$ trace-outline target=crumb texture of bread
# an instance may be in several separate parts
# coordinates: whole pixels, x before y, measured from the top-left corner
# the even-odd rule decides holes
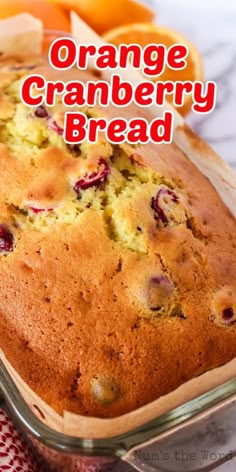
[[[0,312],[1,348],[11,363],[31,388],[59,413],[65,410],[90,416],[113,417],[135,409],[173,390],[186,381],[227,362],[236,356],[236,222],[210,183],[175,145],[110,145],[101,133],[96,144],[86,143],[70,146],[63,141],[63,118],[66,110],[59,100],[53,108],[30,108],[21,103],[19,95],[21,80],[33,70],[52,81],[58,72],[52,70],[43,59],[31,57],[24,63],[12,58],[0,61],[0,269],[1,273],[0,296]],[[80,108],[88,117],[105,115],[112,119],[118,113],[114,108],[102,109]],[[90,74],[76,70],[62,73],[61,80],[88,80]],[[138,112],[132,106],[120,112],[129,119]]]

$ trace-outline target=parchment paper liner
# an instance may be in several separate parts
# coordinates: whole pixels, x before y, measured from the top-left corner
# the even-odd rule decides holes
[[[215,388],[236,377],[236,358],[225,365],[217,368],[187,382],[174,391],[143,407],[130,413],[111,419],[101,419],[90,417],[85,417],[65,411],[63,418],[59,415],[36,395],[23,380],[7,360],[0,349],[0,357],[24,399],[36,416],[48,426],[62,433],[82,438],[106,438],[127,432],[152,420]],[[236,214],[236,181],[235,174],[225,162],[202,140],[187,126],[180,115],[175,110],[175,123],[174,142],[200,170],[204,174],[208,177],[226,205],[235,217]],[[84,44],[88,43],[99,44],[103,41],[73,12],[72,17],[72,28],[74,37]],[[136,71],[128,70],[120,72],[124,79],[129,76],[129,80],[136,83],[140,81],[140,76]],[[162,108],[151,106],[147,111],[150,118],[162,115],[164,109],[170,109],[169,104]],[[45,419],[41,418],[37,408],[44,414]]]
[[[203,374],[187,382],[174,391],[145,406],[138,409],[132,412],[113,419],[102,419],[77,415],[65,411],[63,418],[59,415],[36,395],[27,385],[7,360],[1,350],[0,357],[24,399],[36,416],[48,426],[56,431],[76,437],[93,439],[97,438],[107,438],[127,432],[144,424],[199,396],[215,388],[232,379],[236,376],[236,358],[225,365]],[[34,405],[41,410],[45,417],[43,420]]]

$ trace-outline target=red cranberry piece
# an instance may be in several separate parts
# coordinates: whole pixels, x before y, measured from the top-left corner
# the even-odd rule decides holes
[[[0,224],[0,252],[9,252],[13,251],[13,247],[14,239],[12,234],[8,228],[5,224]]]
[[[168,302],[173,291],[174,287],[170,281],[167,277],[163,275],[155,276],[150,278],[148,285],[148,301],[151,311],[160,311]]]
[[[53,130],[54,131],[59,135],[62,136],[63,134],[63,128],[60,127],[55,120],[51,119],[48,121],[48,125],[49,129]]]
[[[161,199],[163,199],[165,203],[168,203],[168,197],[172,202],[176,203],[178,202],[178,198],[176,194],[171,189],[165,188],[161,188],[158,192],[156,196],[152,198],[151,204],[151,208],[154,210],[155,214],[155,219],[161,220],[160,221],[165,224],[168,223],[168,219],[166,215],[164,210],[161,207]]]
[[[53,209],[51,208],[47,209],[41,208],[32,207],[32,206],[28,208],[32,211],[32,212],[36,214],[41,213],[47,211],[53,211]]]
[[[79,194],[81,190],[85,190],[93,186],[98,186],[105,181],[107,177],[110,172],[110,169],[107,163],[102,158],[99,163],[101,165],[101,169],[97,172],[93,172],[92,174],[86,174],[85,177],[77,181],[74,187],[75,193]]]
[[[168,278],[162,275],[158,275],[160,276],[155,276],[151,277],[151,283],[158,285],[165,285],[169,287],[169,286],[172,287],[172,285],[168,279],[166,279]]]
[[[234,312],[232,307],[227,307],[229,308],[224,309],[222,314],[224,321],[229,322],[231,322],[234,318]]]
[[[49,116],[49,115],[45,107],[41,105],[41,106],[38,107],[35,111],[35,116],[39,118],[48,118]]]
[[[225,286],[216,292],[213,298],[212,305],[212,315],[210,319],[215,322],[224,325],[229,326],[236,323],[236,293],[234,288],[229,286]]]

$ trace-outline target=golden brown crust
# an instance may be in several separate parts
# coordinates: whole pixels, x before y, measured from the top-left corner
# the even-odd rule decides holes
[[[189,379],[226,362],[236,356],[235,329],[235,305],[236,243],[235,220],[207,179],[175,145],[145,145],[134,149],[129,146],[114,149],[101,138],[97,146],[82,146],[81,155],[63,144],[54,131],[48,131],[48,122],[37,118],[12,100],[14,76],[3,90],[4,97],[14,108],[14,118],[0,101],[1,138],[0,157],[1,186],[0,190],[1,224],[7,225],[14,237],[14,250],[0,254],[1,279],[0,292],[0,311],[1,347],[8,359],[32,389],[59,412],[66,410],[93,416],[112,417],[134,409],[167,393]],[[99,187],[80,192],[78,201],[73,187],[76,181],[87,173],[91,174],[101,165],[100,156],[109,167],[110,173]],[[78,79],[78,70],[64,74],[65,80]],[[50,78],[56,73],[44,67],[38,70]],[[134,108],[120,112],[128,118],[134,116]],[[110,107],[108,113],[111,117],[118,113]],[[223,313],[225,309],[233,309],[233,319],[229,313]]]

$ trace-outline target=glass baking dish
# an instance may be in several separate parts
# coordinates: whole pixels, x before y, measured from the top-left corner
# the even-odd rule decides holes
[[[81,439],[59,433],[50,428],[40,421],[27,405],[2,362],[0,362],[0,391],[14,421],[27,436],[37,450],[56,471],[73,472],[77,471],[98,472],[105,470],[119,471],[120,464],[115,462],[121,459],[142,472],[155,471],[177,472],[176,464],[174,469],[168,460],[164,470],[160,465],[161,458],[157,453],[160,449],[165,452],[165,457],[174,446],[178,452],[186,450],[188,439],[192,437],[195,452],[201,450],[202,441],[207,442],[209,434],[212,441],[209,454],[210,464],[206,458],[200,469],[187,468],[183,470],[195,471],[206,471],[213,470],[217,464],[232,459],[236,454],[235,440],[236,434],[236,379],[232,380],[217,388],[139,427],[124,434],[104,439]],[[212,423],[217,434],[212,436]],[[217,454],[214,450],[219,451],[219,445],[223,451]],[[230,446],[233,439],[235,450]],[[221,432],[219,437],[218,432],[218,424]]]
[[[84,439],[63,434],[56,431],[44,424],[33,412],[26,403],[1,360],[0,363],[0,392],[14,421],[27,437],[39,454],[45,458],[52,469],[57,472],[99,472],[107,470],[114,472],[136,470],[143,472],[183,472],[183,470],[191,472],[197,471],[206,472],[212,470],[219,465],[232,459],[236,454],[235,440],[236,436],[236,378],[188,402],[177,408],[119,436],[108,437],[104,439]],[[49,42],[60,36],[69,35],[60,31],[46,31],[44,45],[46,51]],[[201,455],[205,442],[207,446],[206,454]],[[182,460],[177,459],[182,452]],[[193,461],[193,452],[197,460]],[[176,455],[171,454],[175,451]]]

